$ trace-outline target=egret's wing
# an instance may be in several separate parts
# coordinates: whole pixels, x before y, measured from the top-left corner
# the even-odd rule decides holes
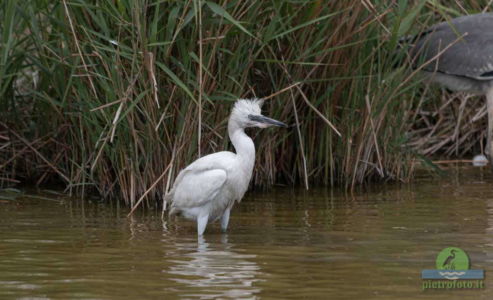
[[[205,169],[201,170],[185,169],[179,175],[173,189],[173,206],[180,207],[191,207],[203,205],[214,198],[221,189],[227,178],[227,174],[225,170],[221,169]]]

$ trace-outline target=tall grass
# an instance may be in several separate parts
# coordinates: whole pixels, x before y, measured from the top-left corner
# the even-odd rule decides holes
[[[416,154],[405,145],[409,142],[407,134],[422,97],[422,87],[405,66],[394,67],[403,54],[396,52],[398,39],[402,35],[416,32],[423,26],[444,16],[454,16],[462,13],[459,3],[451,5],[434,1],[287,1],[119,0],[3,1],[0,5],[1,32],[0,65],[0,180],[3,185],[28,181],[37,183],[62,182],[72,192],[98,191],[103,197],[119,197],[132,206],[142,194],[149,199],[159,199],[180,169],[201,155],[229,148],[225,127],[231,104],[239,97],[267,96],[289,86],[293,87],[269,100],[264,109],[269,116],[293,124],[293,129],[251,133],[257,141],[257,160],[253,181],[256,186],[275,183],[342,185],[348,187],[370,180],[407,180],[413,172],[410,161]],[[469,0],[465,8],[471,11],[483,9],[488,2]]]

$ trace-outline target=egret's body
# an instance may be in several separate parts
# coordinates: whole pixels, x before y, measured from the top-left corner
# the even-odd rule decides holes
[[[224,232],[228,226],[230,211],[235,202],[240,202],[248,187],[252,175],[255,158],[255,147],[253,141],[243,130],[247,127],[259,127],[264,128],[272,125],[279,126],[286,126],[281,122],[262,116],[260,111],[262,100],[249,100],[241,99],[236,102],[228,122],[228,134],[237,153],[225,151],[215,153],[199,158],[180,172],[175,181],[173,187],[166,197],[166,201],[172,201],[170,215],[180,214],[186,218],[197,221],[197,229],[198,235],[202,235],[208,223],[221,219],[221,228]]]
[[[493,157],[493,12],[459,17],[447,22],[443,22],[435,25],[413,38],[415,44],[411,51],[413,58],[419,56],[423,62],[429,62],[423,69],[430,77],[430,79],[452,90],[486,95],[487,101],[488,121],[487,144],[486,151],[491,162]]]

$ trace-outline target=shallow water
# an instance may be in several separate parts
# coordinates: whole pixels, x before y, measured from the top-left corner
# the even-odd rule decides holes
[[[233,209],[228,234],[221,234],[217,223],[209,226],[203,239],[197,239],[194,224],[183,220],[161,220],[159,212],[139,213],[127,220],[128,209],[117,205],[70,199],[41,191],[35,195],[47,198],[18,197],[14,200],[0,200],[0,299],[192,299],[237,298],[380,299],[493,299],[493,280],[489,273],[493,268],[493,177],[487,169],[459,168],[443,178],[424,177],[409,185],[385,185],[368,192],[345,193],[326,189],[305,190],[278,187],[268,192],[249,192],[243,202]],[[435,258],[442,248],[456,246],[466,251],[471,259],[471,269],[485,269],[485,288],[481,290],[422,290],[421,269],[435,269]]]

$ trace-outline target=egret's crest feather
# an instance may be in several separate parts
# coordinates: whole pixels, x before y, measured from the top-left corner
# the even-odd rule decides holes
[[[261,108],[264,102],[264,100],[262,99],[255,98],[251,99],[240,99],[235,102],[232,112],[232,114],[251,115],[260,115],[261,113]]]

